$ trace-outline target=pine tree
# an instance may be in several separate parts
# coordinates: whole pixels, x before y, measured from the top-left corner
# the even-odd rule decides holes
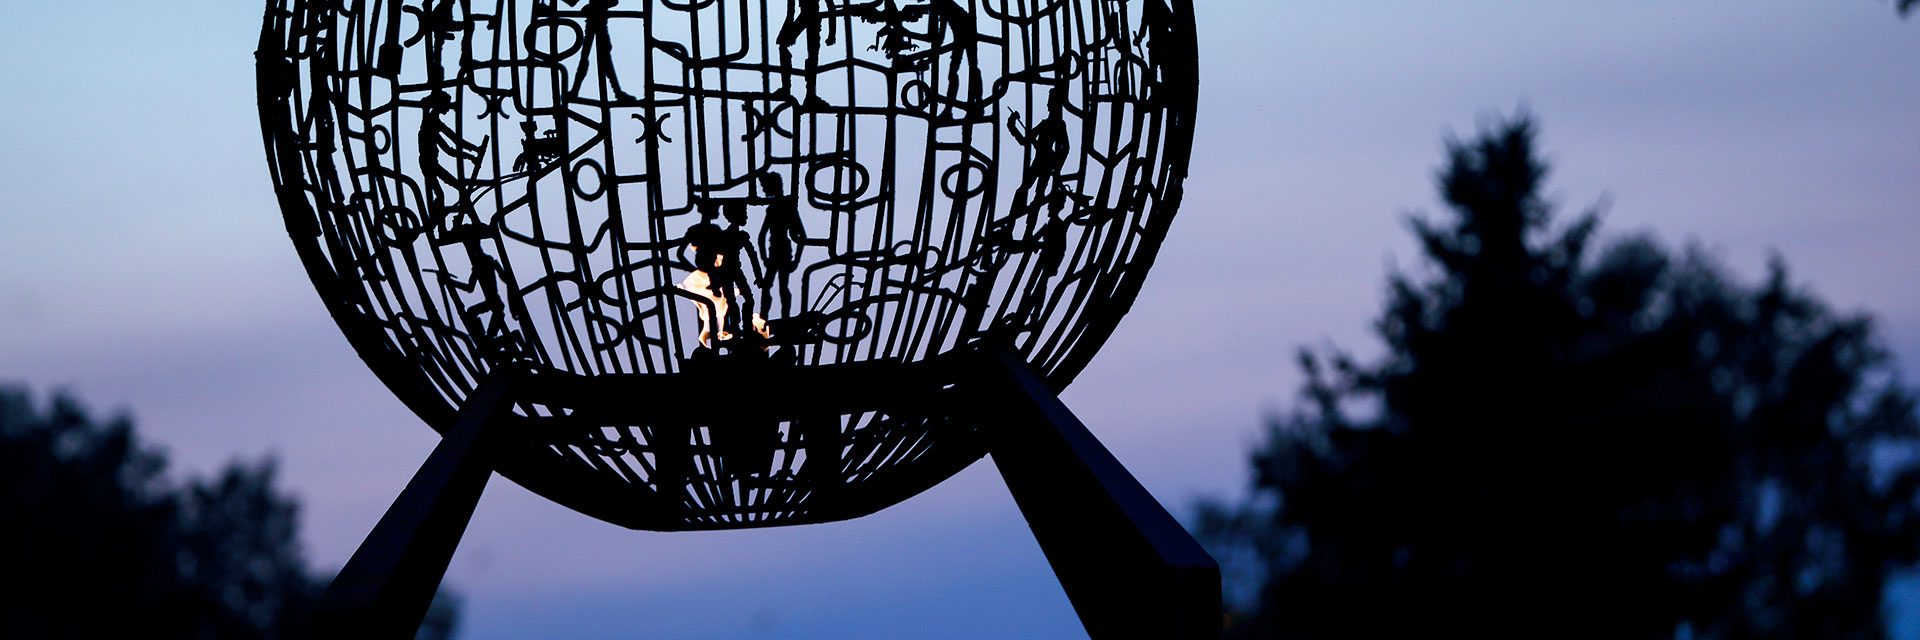
[[[1254,495],[1245,505],[1202,504],[1202,529],[1225,557],[1247,559],[1258,588],[1252,608],[1235,613],[1233,634],[1242,637],[1587,636],[1617,638],[1884,637],[1880,597],[1890,570],[1913,566],[1920,548],[1920,461],[1914,399],[1899,385],[1864,316],[1837,315],[1791,284],[1779,259],[1759,286],[1740,284],[1700,249],[1671,252],[1645,234],[1626,236],[1593,252],[1598,216],[1590,211],[1559,227],[1540,193],[1547,169],[1534,152],[1532,120],[1524,115],[1492,126],[1470,141],[1450,140],[1438,183],[1449,216],[1410,221],[1428,264],[1428,274],[1395,274],[1378,328],[1388,355],[1367,365],[1339,353],[1302,352],[1303,404],[1271,422],[1252,456]]]

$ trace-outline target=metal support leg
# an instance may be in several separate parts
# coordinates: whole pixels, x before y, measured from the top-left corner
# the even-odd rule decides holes
[[[1095,640],[1147,638],[1218,639],[1222,631],[1219,567],[1197,542],[1097,440],[1017,354],[1001,350],[987,355],[983,418],[1011,417],[1010,423],[985,425],[990,454],[1090,636]]]
[[[317,638],[413,638],[493,470],[487,451],[501,431],[499,419],[506,409],[511,374],[495,374],[480,385],[468,399],[452,427],[324,593],[313,619]]]

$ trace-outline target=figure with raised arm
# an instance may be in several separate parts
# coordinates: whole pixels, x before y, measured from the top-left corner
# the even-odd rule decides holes
[[[1010,128],[1014,138],[1027,147],[1031,155],[1023,175],[1022,184],[1016,192],[1014,203],[1016,213],[1029,213],[1039,208],[1040,189],[1051,183],[1057,189],[1058,177],[1066,162],[1070,144],[1068,131],[1063,114],[1064,92],[1056,89],[1049,99],[1047,116],[1023,131],[1018,112],[1011,117]]]

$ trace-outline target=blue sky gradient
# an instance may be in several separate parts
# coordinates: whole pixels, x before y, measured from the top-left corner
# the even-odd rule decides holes
[[[1878,0],[1756,0],[1744,3],[1200,0],[1202,84],[1198,137],[1187,201],[1134,311],[1065,399],[1147,487],[1178,511],[1196,494],[1236,494],[1245,481],[1244,456],[1263,411],[1293,402],[1296,347],[1337,343],[1364,356],[1379,352],[1370,331],[1390,268],[1418,268],[1404,216],[1431,209],[1442,136],[1524,105],[1540,119],[1553,199],[1568,213],[1605,201],[1605,234],[1651,229],[1670,245],[1697,242],[1751,280],[1774,251],[1786,257],[1795,278],[1843,310],[1873,311],[1887,345],[1910,371],[1920,360],[1920,26]],[[155,2],[0,3],[0,380],[69,389],[103,409],[126,408],[186,473],[208,473],[233,456],[278,455],[286,485],[302,499],[308,557],[321,568],[342,563],[436,441],[367,371],[334,328],[300,268],[272,198],[254,108],[252,58],[261,5],[242,1]],[[984,463],[889,511],[851,522],[763,531],[674,534],[628,532],[557,507],[497,478],[482,502],[447,580],[466,596],[465,638],[1061,638],[1085,637],[1000,480]],[[1903,612],[1920,605],[1905,589]]]

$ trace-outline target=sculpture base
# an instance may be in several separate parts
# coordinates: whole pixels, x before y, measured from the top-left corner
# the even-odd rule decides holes
[[[965,362],[969,417],[983,428],[989,452],[1091,638],[1219,638],[1222,627],[1219,568],[1210,556],[1098,441],[1018,355],[1009,351],[980,351]],[[412,638],[434,595],[493,468],[488,462],[489,450],[511,436],[501,432],[518,375],[494,375],[475,392],[451,429],[326,591],[314,620],[319,637]]]

